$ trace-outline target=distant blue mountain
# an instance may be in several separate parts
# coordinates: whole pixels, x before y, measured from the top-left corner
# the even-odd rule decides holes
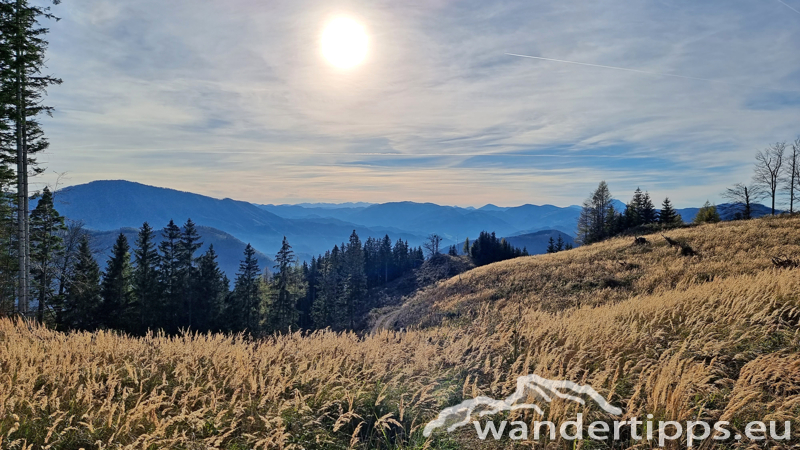
[[[171,218],[181,226],[189,217],[198,225],[218,230],[254,247],[268,255],[275,255],[285,235],[300,258],[308,259],[346,241],[354,229],[364,241],[369,237],[381,238],[387,233],[393,240],[404,239],[414,246],[421,245],[429,234],[437,233],[444,238],[442,246],[449,246],[468,237],[475,238],[484,230],[509,238],[534,234],[526,239],[550,238],[547,234],[536,234],[541,231],[558,232],[574,237],[581,208],[577,206],[529,205],[504,207],[488,204],[478,209],[439,205],[432,203],[398,202],[375,204],[352,203],[346,204],[260,205],[229,199],[217,199],[192,193],[154,187],[127,181],[97,181],[61,189],[56,194],[56,207],[65,217],[83,221],[88,228],[100,231],[116,230],[127,227],[138,228],[145,220],[158,230],[166,225]],[[732,219],[736,207],[724,204],[717,206],[723,219]],[[685,222],[691,222],[699,208],[678,209]],[[754,216],[769,214],[769,209],[760,205],[753,205]],[[624,211],[625,203],[615,199],[612,204],[620,212]],[[533,253],[535,245],[528,247]]]
[[[282,239],[285,235],[298,255],[307,259],[348,239],[354,229],[364,241],[367,237],[384,237],[384,230],[373,230],[362,225],[339,221],[332,221],[328,218],[289,219],[281,217],[247,202],[213,198],[187,192],[149,186],[132,182],[118,180],[114,181],[98,181],[60,189],[55,196],[55,205],[61,214],[73,220],[81,220],[87,228],[100,231],[115,230],[127,227],[139,228],[145,220],[158,231],[172,219],[180,226],[190,217],[196,224],[217,229],[253,246],[268,255],[273,255],[280,247]],[[426,236],[403,232],[390,235],[394,240],[401,238],[416,246],[421,244]]]

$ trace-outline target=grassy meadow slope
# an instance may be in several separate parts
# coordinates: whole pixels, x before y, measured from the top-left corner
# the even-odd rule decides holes
[[[104,332],[63,334],[7,320],[0,321],[0,448],[172,448],[185,449],[306,448],[310,449],[379,448],[513,448],[513,442],[479,443],[472,427],[424,440],[420,430],[441,408],[481,394],[502,399],[514,391],[517,376],[533,374],[591,385],[630,417],[653,413],[657,420],[729,420],[738,431],[749,420],[795,420],[792,445],[800,442],[797,418],[800,414],[800,269],[774,269],[770,257],[782,254],[800,257],[800,218],[773,218],[679,229],[667,234],[692,246],[698,256],[682,256],[659,236],[648,236],[651,246],[631,246],[630,239],[618,239],[557,254],[521,258],[476,269],[420,292],[398,312],[404,326],[421,323],[404,332],[384,330],[363,337],[325,332],[286,335],[258,341],[212,335],[131,339]],[[557,400],[543,408],[548,420],[565,420],[582,411],[589,421],[611,419],[591,401],[584,406]],[[706,448],[748,448],[752,443],[731,441]],[[526,412],[514,412],[529,420],[542,420]],[[632,447],[635,443],[621,440],[616,447]],[[564,448],[567,443],[555,442],[551,448]],[[686,446],[673,441],[671,449]]]

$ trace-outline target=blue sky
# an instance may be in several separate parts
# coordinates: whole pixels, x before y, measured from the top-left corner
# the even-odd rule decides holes
[[[51,88],[48,100],[57,110],[46,129],[53,146],[43,159],[49,172],[37,182],[60,185],[82,183],[97,179],[121,179],[261,203],[427,201],[465,206],[580,203],[600,180],[607,180],[615,197],[627,200],[638,185],[658,199],[668,196],[681,208],[719,200],[724,187],[750,179],[754,152],[775,141],[792,140],[800,134],[800,8],[800,0],[661,0],[457,1],[445,0],[369,1],[139,0],[132,2],[87,0],[65,2],[53,9],[63,20],[51,24],[49,71],[65,80],[63,85]],[[343,15],[362,23],[371,41],[364,64],[344,71],[328,64],[320,54],[319,37],[327,21]],[[649,74],[509,56],[506,52],[653,72]],[[678,78],[653,74],[669,74],[703,79]]]

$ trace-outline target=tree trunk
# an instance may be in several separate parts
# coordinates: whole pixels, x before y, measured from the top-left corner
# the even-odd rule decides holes
[[[17,110],[16,125],[17,177],[17,192],[18,212],[17,216],[18,226],[18,259],[19,269],[18,292],[18,310],[23,315],[28,312],[29,304],[29,265],[27,213],[27,187],[26,183],[27,157],[23,137],[25,133],[25,122],[22,69],[20,62],[22,58],[21,52],[18,48],[15,54],[17,62],[16,77],[17,88],[16,93]],[[17,1],[17,15],[21,7],[21,2]],[[19,28],[19,19],[17,18]]]

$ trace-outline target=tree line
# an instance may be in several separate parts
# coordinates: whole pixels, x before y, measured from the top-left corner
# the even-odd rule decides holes
[[[31,216],[31,243],[32,291],[37,320],[61,330],[80,330],[115,329],[139,336],[153,329],[173,334],[187,328],[194,331],[270,333],[302,328],[308,330],[327,328],[338,330],[359,328],[368,312],[376,306],[373,293],[420,267],[425,261],[445,257],[438,252],[442,237],[432,234],[423,246],[414,247],[402,239],[394,241],[387,235],[380,239],[370,237],[363,243],[355,230],[347,241],[306,262],[299,262],[285,237],[270,272],[260,265],[252,245],[247,245],[233,281],[220,269],[213,244],[200,254],[203,243],[194,222],[189,218],[181,227],[172,220],[159,232],[145,221],[132,244],[123,232],[119,234],[103,267],[96,259],[90,241],[91,237],[81,224],[67,221],[54,207],[54,194],[45,187]],[[476,266],[527,255],[527,250],[515,248],[493,233],[483,232],[474,242],[465,241],[464,250]],[[0,246],[0,275],[0,313],[14,313],[15,279],[11,240],[2,240]],[[4,232],[13,224],[11,198],[0,204],[0,220],[5,220]]]
[[[788,213],[794,213],[794,207],[797,202],[800,189],[800,136],[789,145],[785,142],[777,142],[756,153],[755,157],[754,172],[750,183],[738,183],[724,192],[722,196],[735,204],[738,210],[736,218],[749,219],[751,216],[753,203],[769,199],[772,216],[775,215],[782,203],[788,207]]]
[[[675,210],[669,198],[665,198],[662,203],[660,211],[656,209],[648,192],[642,192],[640,188],[636,189],[631,200],[627,203],[623,211],[617,211],[612,202],[613,198],[606,182],[602,180],[595,191],[584,201],[578,220],[578,240],[585,245],[600,241],[620,234],[643,230],[648,227],[657,226],[667,228],[683,225],[683,219]]]
[[[752,207],[755,202],[769,199],[772,216],[776,214],[782,201],[788,206],[788,212],[793,214],[800,190],[800,136],[793,143],[777,142],[756,153],[755,158],[754,171],[751,183],[738,183],[721,194],[730,201],[734,220],[744,220],[752,218]],[[606,183],[603,180],[584,202],[578,221],[578,239],[585,245],[624,233],[643,231],[654,226],[662,228],[676,227],[683,224],[682,218],[676,213],[668,197],[663,201],[660,211],[656,210],[648,193],[637,188],[631,200],[622,212],[616,211],[612,203],[613,198]],[[721,218],[716,206],[707,201],[699,210],[693,221],[697,223],[719,222]]]
[[[155,230],[145,221],[132,245],[120,232],[102,271],[93,254],[89,234],[78,224],[68,225],[55,208],[53,194],[46,187],[31,215],[32,283],[38,320],[62,330],[82,330],[113,329],[139,335],[154,329],[176,334],[179,330],[262,333],[318,328],[353,329],[373,305],[369,300],[369,291],[383,286],[419,267],[425,260],[422,248],[410,246],[407,241],[369,238],[363,244],[354,230],[349,240],[307,263],[298,261],[288,240],[284,238],[271,272],[261,267],[252,246],[247,244],[233,284],[219,267],[213,244],[198,255],[203,243],[191,218],[181,228],[171,220],[160,232],[161,240],[157,240]],[[3,312],[10,313],[14,310],[14,275],[0,269],[0,277],[10,282],[0,284],[5,300]]]

